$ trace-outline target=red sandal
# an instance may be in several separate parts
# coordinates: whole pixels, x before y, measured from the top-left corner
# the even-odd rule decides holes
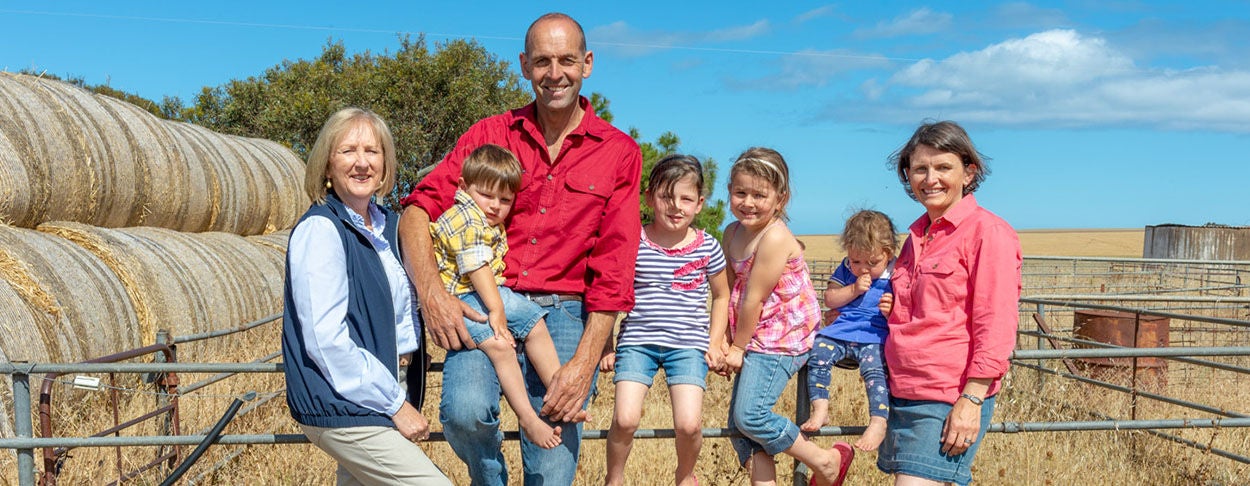
[[[848,473],[855,454],[854,449],[850,444],[843,442],[836,442],[831,449],[835,451],[839,454],[840,462],[839,472],[830,486],[842,486]],[[809,481],[809,486],[817,486],[816,478],[813,476]]]

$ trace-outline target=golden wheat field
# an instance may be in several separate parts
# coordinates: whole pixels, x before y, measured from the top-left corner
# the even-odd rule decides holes
[[[1250,481],[1245,465],[1140,433],[1096,431],[1092,432],[1041,432],[989,435],[977,459],[973,478],[980,484],[1040,485],[1092,484],[1229,485]],[[309,444],[283,445],[216,446],[184,477],[200,484],[332,484],[335,466],[330,458]],[[1088,414],[1071,410],[1093,403],[1106,415],[1128,417],[1128,400],[1066,380],[1048,379],[1017,367],[1007,376],[1003,393],[999,397],[994,422],[1092,420]],[[256,377],[228,379],[182,399],[183,434],[197,433],[211,425],[233,396],[253,390],[276,398],[238,419],[226,430],[227,434],[299,433],[285,411],[281,374]],[[1143,230],[1070,231],[1025,231],[1020,234],[1025,255],[1141,257]],[[117,455],[110,449],[78,450],[62,469],[61,484],[97,484],[116,479],[116,461],[138,466],[155,456],[155,448],[135,449]],[[671,484],[674,464],[673,439],[637,439],[626,468],[629,485]],[[866,401],[858,372],[842,371],[833,373],[830,425],[857,427],[867,423]],[[726,439],[705,438],[696,473],[704,485],[735,485],[748,483]],[[277,326],[270,326],[239,339],[219,361],[249,361],[278,350]],[[731,384],[719,376],[710,376],[704,404],[704,428],[724,428]],[[602,484],[605,460],[603,440],[586,440],[583,445],[576,484]],[[658,385],[649,393],[640,429],[664,429],[672,427],[667,390]],[[611,420],[613,397],[611,377],[601,374],[598,381],[599,394],[592,403],[586,429],[607,429]],[[887,485],[893,480],[875,469],[875,453],[859,452],[852,466],[847,485]],[[1245,454],[1250,448],[1245,433],[1205,429],[1185,433],[1188,438]],[[79,423],[107,421],[101,397],[88,397],[61,405],[58,412]],[[463,466],[444,442],[430,442],[422,447],[456,484],[469,484]],[[809,261],[835,260],[843,255],[832,235],[802,236]],[[423,410],[435,431],[441,430],[436,417],[441,375],[431,372],[430,396]],[[519,448],[515,440],[504,443],[512,482],[520,484]],[[776,409],[784,415],[794,417],[796,384],[793,379]],[[778,458],[779,484],[790,484],[793,461],[781,454]],[[4,483],[16,484],[11,451],[6,457]],[[1250,393],[1231,389],[1230,406],[1244,402]],[[61,435],[86,435],[87,425],[59,429]],[[151,406],[152,398],[139,395],[131,400],[133,409]],[[164,476],[151,472],[139,478],[139,484],[158,483]],[[515,419],[504,405],[504,427],[515,431]],[[1225,385],[1211,377],[1202,390],[1220,390]],[[821,436],[815,440],[829,446],[838,438]],[[183,376],[184,385],[205,376]],[[242,451],[232,459],[225,455]]]

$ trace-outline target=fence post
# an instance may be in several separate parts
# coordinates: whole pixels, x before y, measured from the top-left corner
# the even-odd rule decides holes
[[[14,402],[14,426],[16,437],[21,438],[33,438],[33,430],[31,400],[29,381],[29,374],[18,372],[12,374],[12,387]],[[20,486],[35,486],[34,449],[17,449],[18,461],[18,478]],[[27,363],[25,359],[11,361],[15,364],[22,364]]]
[[[796,424],[804,424],[810,417],[810,398],[808,392],[808,366],[805,365],[799,369],[796,391],[795,416]],[[794,460],[792,479],[793,486],[805,486],[809,484],[806,466],[797,460]]]
[[[165,380],[165,373],[154,373],[149,376],[147,382],[155,384],[158,390],[156,394],[156,408],[161,409],[168,405],[170,401],[163,384]],[[165,329],[161,329],[156,332],[155,344],[172,346],[173,340],[170,332]],[[161,422],[162,434],[167,436],[172,435],[171,426],[172,418],[170,414],[165,414],[164,418]],[[153,355],[154,362],[161,363],[166,362],[166,358],[164,353],[158,352]],[[161,467],[163,473],[173,466],[172,460],[163,463]],[[167,447],[159,447],[156,453],[158,458],[166,453]],[[156,383],[158,379],[161,383]]]

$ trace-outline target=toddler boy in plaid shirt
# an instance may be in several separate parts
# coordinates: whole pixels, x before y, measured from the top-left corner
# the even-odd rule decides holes
[[[465,325],[477,348],[486,353],[494,367],[505,399],[517,415],[520,426],[527,439],[540,447],[551,448],[561,444],[561,427],[549,425],[540,418],[530,404],[515,350],[516,340],[522,340],[525,354],[546,385],[560,365],[553,342],[544,321],[546,312],[537,304],[503,286],[504,255],[509,250],[503,223],[511,210],[521,177],[521,167],[514,155],[502,146],[487,144],[473,151],[464,161],[454,204],[430,225],[436,260],[440,268],[440,276],[450,292],[489,318],[486,324],[465,318]]]

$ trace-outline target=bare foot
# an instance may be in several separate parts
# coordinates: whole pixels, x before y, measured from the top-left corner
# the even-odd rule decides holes
[[[561,436],[562,429],[558,426],[553,427],[549,426],[536,416],[528,420],[521,421],[521,428],[527,439],[536,445],[545,449],[550,449],[560,445],[562,441]]]
[[[828,400],[816,400],[812,402],[812,410],[809,419],[800,425],[800,429],[805,432],[815,432],[828,423]]]
[[[856,448],[865,451],[875,451],[883,441],[886,430],[886,418],[874,416],[870,418],[870,422],[863,435],[854,444]]]

